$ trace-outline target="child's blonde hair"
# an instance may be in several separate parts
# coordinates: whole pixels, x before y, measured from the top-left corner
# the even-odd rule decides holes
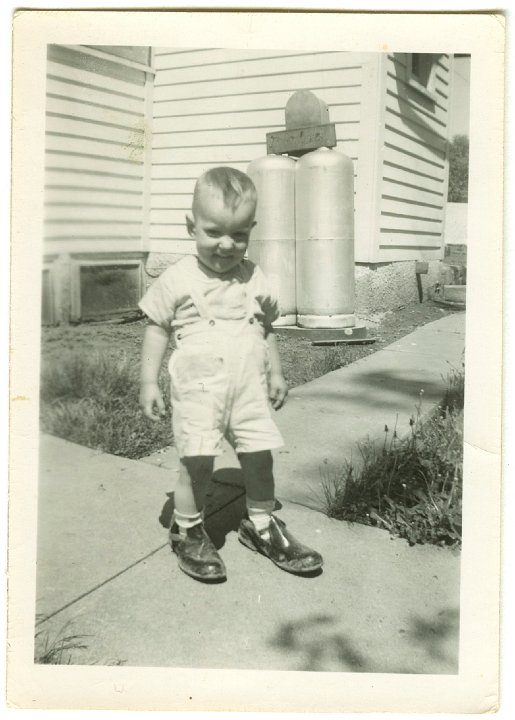
[[[236,169],[225,166],[220,166],[207,171],[199,177],[196,183],[193,195],[192,209],[194,214],[196,210],[201,203],[200,196],[203,189],[209,186],[219,189],[222,193],[225,206],[230,208],[234,211],[242,202],[257,203],[257,192],[254,184],[248,175]]]

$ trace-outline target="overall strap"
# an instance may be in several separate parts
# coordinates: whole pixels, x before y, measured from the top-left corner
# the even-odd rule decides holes
[[[254,308],[256,300],[252,284],[249,282],[247,283],[246,300],[247,300],[246,307],[246,319],[249,319],[253,317],[255,312]]]
[[[203,293],[198,291],[198,289],[192,287],[189,292],[192,300],[201,318],[209,320],[213,318],[213,316]]]

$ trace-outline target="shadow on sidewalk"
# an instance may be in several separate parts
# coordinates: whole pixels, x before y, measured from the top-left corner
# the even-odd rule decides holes
[[[337,616],[328,614],[311,614],[302,619],[282,623],[273,637],[269,641],[271,646],[299,659],[295,670],[311,671],[374,672],[408,674],[458,674],[459,638],[459,610],[455,608],[448,608],[438,612],[435,618],[412,617],[406,624],[408,629],[400,628],[398,632],[405,643],[413,648],[413,663],[411,667],[399,666],[394,655],[385,661],[364,652],[360,649],[345,625]]]
[[[207,490],[205,512],[205,527],[216,548],[220,549],[224,546],[226,537],[231,531],[237,531],[241,520],[246,513],[245,492],[242,473],[240,468],[224,468],[218,470],[214,473]],[[159,521],[163,527],[169,529],[174,509],[174,493],[170,492],[160,514]],[[276,500],[276,510],[282,506]]]

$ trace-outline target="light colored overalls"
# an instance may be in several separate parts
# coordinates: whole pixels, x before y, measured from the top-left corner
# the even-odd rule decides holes
[[[247,292],[245,317],[237,320],[221,319],[214,317],[202,293],[192,290],[191,297],[200,317],[198,321],[182,327],[175,332],[176,349],[171,356],[168,368],[171,378],[174,438],[180,457],[218,455],[222,453],[222,440],[225,436],[238,453],[255,452],[283,446],[283,440],[271,416],[271,407],[268,395],[269,353],[264,328],[254,314],[255,299],[251,293]]]

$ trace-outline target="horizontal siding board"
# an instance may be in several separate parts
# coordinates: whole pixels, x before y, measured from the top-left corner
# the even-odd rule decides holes
[[[330,70],[323,73],[313,72],[283,75],[279,73],[265,79],[257,78],[253,84],[249,79],[242,79],[220,80],[207,83],[191,83],[185,82],[180,85],[156,87],[154,91],[156,102],[161,102],[199,98],[219,98],[225,95],[241,95],[252,92],[261,94],[277,92],[287,92],[291,94],[299,89],[322,87],[330,89],[359,88],[359,78],[342,77],[342,70]]]
[[[175,177],[170,179],[154,179],[151,184],[151,192],[154,198],[153,207],[156,207],[163,202],[167,201],[162,199],[168,197],[171,195],[179,195],[186,194],[190,195],[193,191],[195,181],[195,177],[185,178],[187,179]]]
[[[76,220],[72,222],[64,222],[60,223],[52,222],[45,223],[45,236],[47,239],[68,238],[73,240],[75,238],[98,238],[129,237],[136,238],[141,237],[141,222],[137,222],[129,221],[123,222],[119,220],[111,222],[100,221],[96,222],[81,222]]]
[[[168,99],[155,97],[154,110],[154,118],[158,117],[191,114],[203,114],[208,115],[219,112],[234,112],[257,111],[264,109],[274,109],[284,111],[285,104],[296,89],[290,85],[289,78],[283,77],[283,88],[274,90],[270,89],[254,89],[247,86],[244,93],[235,91],[232,86],[224,85],[219,92],[196,97],[194,95],[184,98],[173,95]],[[334,104],[359,104],[362,89],[358,86],[334,87],[321,82],[309,88],[330,106]],[[306,85],[299,82],[300,89],[304,89]]]
[[[403,232],[410,231],[415,233],[419,233],[423,232],[440,237],[442,230],[442,224],[441,220],[423,220],[419,218],[400,215],[387,215],[381,212],[380,223],[380,231],[396,231]]]
[[[81,83],[61,78],[48,77],[46,84],[46,89],[48,100],[62,100],[71,103],[81,103],[100,108],[118,110],[130,114],[142,114],[143,100],[139,97],[131,97],[115,93],[104,89],[100,90],[96,88],[89,87]]]
[[[277,75],[305,73],[328,73],[334,71],[341,71],[344,78],[351,84],[355,82],[360,73],[360,65],[355,65],[352,59],[337,52],[329,53],[287,56],[281,57],[280,62],[275,58],[256,59],[252,62],[245,60],[233,62],[207,63],[200,63],[196,66],[190,66],[186,69],[179,67],[162,68],[156,79],[156,89],[165,85],[182,85],[186,74],[189,82],[194,83],[204,83],[208,81],[219,81],[224,79],[229,82],[235,79],[257,80],[261,83],[263,78],[268,79]]]
[[[97,139],[90,139],[85,136],[71,137],[64,133],[59,135],[47,133],[46,139],[47,153],[51,154],[55,152],[87,156],[93,159],[107,159],[119,161],[125,164],[132,164],[141,165],[142,147],[140,137],[137,143],[123,144],[123,137],[120,138],[121,144],[110,142],[104,142]]]
[[[264,60],[272,59],[280,63],[285,62],[292,58],[301,60],[305,58],[309,60],[316,57],[333,56],[338,54],[341,58],[342,65],[346,66],[359,64],[374,57],[374,53],[359,52],[329,51],[296,52],[291,49],[265,49],[261,50],[247,49],[213,48],[202,49],[194,48],[178,51],[172,48],[154,48],[154,64],[157,70],[161,71],[170,67],[188,69],[201,65],[228,65],[236,63],[246,62],[251,66]]]
[[[46,122],[46,130],[48,134],[79,136],[107,143],[114,143],[119,145],[136,144],[143,147],[144,141],[144,134],[140,128],[144,118],[138,121],[138,125],[134,124],[134,127],[120,128],[119,126],[113,127],[112,125],[95,122],[85,121],[79,118],[74,118],[51,115],[47,115]]]
[[[444,198],[440,195],[436,195],[421,189],[415,189],[387,181],[383,179],[382,188],[382,196],[388,199],[393,199],[404,202],[430,206],[438,208],[444,206]]]
[[[106,159],[84,155],[72,155],[68,153],[64,153],[48,152],[46,159],[46,168],[50,170],[56,169],[71,170],[78,172],[84,172],[94,174],[107,174],[116,177],[133,177],[141,180],[143,176],[143,167],[141,163],[130,162],[118,160]]]
[[[205,159],[201,161],[185,163],[184,164],[155,166],[152,167],[152,188],[156,180],[167,180],[180,178],[195,179],[201,174],[211,168],[216,167],[219,163],[209,161]],[[230,166],[245,173],[248,166],[248,161],[238,162],[231,161]]]
[[[228,63],[246,61],[250,63],[254,60],[261,60],[268,57],[281,58],[293,55],[302,55],[302,53],[294,53],[290,50],[267,50],[220,48],[191,48],[179,50],[165,47],[155,47],[154,52],[154,63],[156,70],[161,71],[169,67],[180,67],[189,68],[198,64],[209,63],[223,64]]]
[[[263,109],[253,112],[231,112],[207,115],[191,115],[160,118],[155,119],[153,125],[153,133],[155,140],[161,142],[161,138],[183,132],[193,132],[197,133],[206,131],[223,130],[234,128],[261,128],[265,133],[269,127],[284,127],[284,108],[268,110]]]
[[[179,206],[175,203],[172,208],[170,205],[167,209],[160,209],[152,208],[150,215],[150,221],[151,227],[158,225],[179,225],[184,224],[184,220],[185,212],[189,212],[191,205],[191,198],[186,198],[185,196],[181,206]]]
[[[81,205],[71,203],[67,205],[59,204],[46,204],[45,211],[45,221],[51,224],[67,224],[75,222],[80,223],[90,223],[93,218],[95,223],[105,222],[126,224],[128,222],[141,223],[141,206],[136,205],[119,207],[114,206],[89,204],[91,205]]]
[[[142,194],[142,185],[141,178],[137,176],[131,177],[116,176],[104,173],[97,173],[93,171],[87,172],[71,169],[65,165],[61,168],[47,169],[45,176],[45,192],[52,189],[56,192],[63,190],[67,191],[74,188],[80,193],[103,193],[108,194],[122,192],[138,196]]]
[[[429,219],[433,220],[442,221],[444,216],[443,202],[441,207],[432,207],[406,203],[404,200],[393,200],[384,196],[381,200],[380,208],[382,213],[387,213],[391,215],[406,215],[419,218],[423,220]]]
[[[408,135],[414,139],[425,144],[441,154],[445,155],[447,138],[442,132],[437,132],[425,122],[424,118],[402,115],[387,107],[385,118],[386,125],[399,132]]]
[[[444,178],[436,179],[427,177],[417,173],[409,168],[400,168],[385,162],[383,165],[383,178],[387,181],[401,185],[405,185],[414,189],[432,192],[443,197],[444,193]]]
[[[143,208],[143,194],[140,188],[136,194],[120,191],[116,191],[109,187],[107,193],[105,188],[96,188],[70,187],[70,185],[63,184],[58,187],[47,186],[45,190],[45,201],[48,206],[56,206],[61,205],[64,207],[74,205],[83,206],[131,208]]]
[[[411,231],[403,232],[387,232],[381,229],[379,240],[379,247],[406,247],[419,248],[423,247],[432,248],[439,248],[442,243],[441,235],[437,235],[417,233]]]
[[[200,146],[195,148],[180,148],[155,150],[153,153],[153,160],[154,170],[158,173],[160,168],[172,165],[191,162],[195,163],[200,162],[230,164],[233,162],[248,162],[252,159],[266,154],[266,144],[263,138],[263,142],[250,145],[243,143],[240,145]],[[157,173],[154,177],[160,177]]]
[[[153,132],[156,137],[173,132],[179,132],[225,129],[233,127],[238,128],[261,127],[265,133],[272,127],[284,127],[284,105],[271,108],[265,108],[263,103],[255,102],[255,109],[239,109],[217,112],[210,103],[211,112],[206,110],[206,103],[202,101],[203,112],[188,111],[186,114],[173,112],[173,107],[170,115],[154,117]],[[348,93],[340,96],[341,103],[329,103],[329,114],[332,122],[339,123],[359,123],[360,117],[359,103],[357,99],[351,102],[345,102]],[[154,111],[159,113],[161,109],[155,107]]]
[[[95,89],[108,95],[116,93],[132,98],[143,100],[144,96],[144,85],[136,85],[132,82],[111,77],[88,71],[82,68],[72,67],[65,64],[48,61],[47,66],[47,78],[59,80],[65,80]]]
[[[75,254],[105,253],[138,252],[142,251],[141,237],[127,238],[97,238],[93,240],[89,237],[83,238],[72,237],[74,238],[67,238],[45,239],[43,245],[43,251],[45,255],[65,253],[71,252]]]
[[[395,129],[386,123],[384,136],[385,140],[385,145],[391,145],[415,157],[426,161],[440,167],[444,167],[445,161],[445,153],[427,145],[423,141],[407,135],[405,132]]]
[[[48,98],[46,114],[47,118],[47,129],[51,129],[51,123],[59,125],[60,121],[67,122],[81,122],[98,125],[97,132],[101,132],[100,127],[108,133],[111,127],[115,133],[120,129],[130,130],[141,132],[143,127],[143,105],[139,114],[129,113],[119,110],[113,110],[85,103],[71,102],[54,98]],[[95,128],[90,128],[93,133]]]
[[[259,144],[265,141],[265,131],[261,128],[243,128],[237,130],[233,128],[216,130],[205,130],[201,132],[189,133],[170,133],[154,137],[153,148],[155,157],[157,152],[162,149],[196,147],[200,146],[204,147],[212,145],[227,145],[233,143]],[[275,129],[279,129],[282,127],[277,125]]]
[[[426,161],[422,159],[409,154],[405,148],[395,147],[386,145],[383,151],[383,158],[384,162],[399,167],[404,167],[417,174],[439,181],[444,180],[445,176],[445,169],[441,164],[437,165]]]

